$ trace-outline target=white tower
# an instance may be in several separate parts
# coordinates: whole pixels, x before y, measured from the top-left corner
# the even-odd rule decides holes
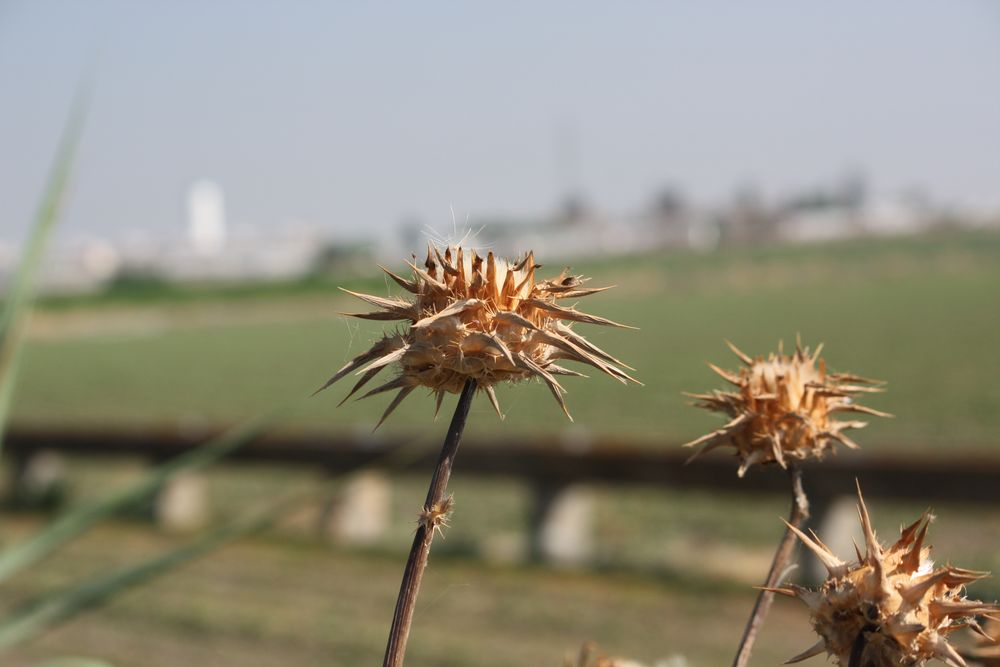
[[[223,190],[213,181],[203,180],[195,183],[190,187],[187,198],[188,218],[188,233],[189,239],[196,252],[202,255],[213,255],[220,252],[226,242],[226,227]]]

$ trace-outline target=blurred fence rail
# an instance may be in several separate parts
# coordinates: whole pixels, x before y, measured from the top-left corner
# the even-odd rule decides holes
[[[457,475],[515,478],[535,488],[531,540],[532,556],[561,563],[586,559],[589,519],[588,495],[580,490],[591,484],[647,485],[672,489],[695,489],[727,494],[788,494],[788,481],[778,468],[754,469],[742,481],[736,478],[734,459],[717,452],[685,464],[690,452],[672,443],[652,444],[605,437],[576,437],[541,438],[514,443],[505,438],[466,438],[456,463]],[[853,495],[856,479],[862,483],[866,497],[927,502],[950,502],[1000,505],[1000,457],[912,457],[841,453],[826,460],[816,474],[805,473],[806,485],[813,509],[811,524],[830,531],[834,512],[844,511],[844,498]],[[386,453],[417,446],[409,438],[363,434],[268,432],[228,456],[228,463],[271,463],[319,468],[331,475],[366,467],[356,484],[346,484],[342,502],[353,508],[344,517],[366,516],[355,532],[349,525],[340,527],[345,536],[371,539],[372,527],[380,525],[372,508],[383,507],[388,480],[376,471],[431,470],[437,457],[437,450],[415,451],[408,457],[386,457]],[[190,431],[161,426],[117,428],[13,426],[6,439],[13,478],[8,488],[18,489],[31,481],[25,478],[48,478],[36,468],[58,454],[91,457],[128,457],[160,462],[188,452],[218,432],[212,430]],[[189,480],[178,480],[179,486],[165,488],[157,514],[163,520],[184,522],[184,517],[206,515]]]

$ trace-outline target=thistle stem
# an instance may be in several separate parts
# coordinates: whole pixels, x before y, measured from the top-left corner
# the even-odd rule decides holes
[[[862,628],[853,644],[849,659],[848,667],[861,667],[861,662],[864,655],[867,642],[866,636],[866,632],[876,630],[877,628],[869,625]]]
[[[761,590],[747,624],[736,656],[732,667],[747,667],[756,638],[773,601],[774,593],[767,590]],[[809,516],[809,503],[802,486],[802,471],[795,463],[791,463],[788,468],[792,489],[792,501],[788,523],[800,529]],[[796,546],[796,537],[791,530],[787,528],[776,552],[764,588],[773,588],[778,585]]]
[[[474,379],[468,379],[465,383],[443,445],[430,485],[419,524],[412,544],[399,592],[390,633],[383,662],[383,667],[402,667],[419,589],[428,558],[435,531],[442,525],[446,512],[445,493],[477,384]]]

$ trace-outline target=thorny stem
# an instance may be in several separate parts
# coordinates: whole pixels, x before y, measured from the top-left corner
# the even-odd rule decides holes
[[[402,667],[420,585],[427,562],[434,533],[442,524],[441,508],[445,507],[445,493],[477,384],[474,379],[467,379],[446,436],[436,468],[433,475],[401,583],[382,667]]]
[[[761,590],[747,624],[736,656],[732,667],[746,667],[748,662],[758,633],[773,601],[774,593],[767,590]],[[800,529],[809,515],[809,503],[802,486],[802,471],[795,463],[791,463],[788,468],[792,489],[792,500],[788,523]],[[787,528],[776,552],[764,588],[773,588],[778,585],[796,544],[796,537],[792,531]]]

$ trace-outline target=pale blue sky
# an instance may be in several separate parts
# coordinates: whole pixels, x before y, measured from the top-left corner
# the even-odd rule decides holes
[[[1000,3],[989,0],[869,2],[555,2],[549,3],[67,2],[0,0],[0,238],[17,237],[34,208],[77,80],[96,58],[97,83],[64,232],[118,234],[128,228],[181,229],[184,191],[195,179],[210,177],[224,186],[231,221],[268,225],[298,218],[351,234],[390,228],[406,215],[439,225],[457,215],[538,215],[550,210],[569,185],[580,185],[597,206],[613,212],[639,208],[663,183],[680,186],[701,203],[728,197],[740,184],[755,183],[771,196],[832,181],[850,167],[862,168],[881,192],[921,185],[949,202],[1000,208]],[[577,168],[561,168],[554,146],[576,136]]]

